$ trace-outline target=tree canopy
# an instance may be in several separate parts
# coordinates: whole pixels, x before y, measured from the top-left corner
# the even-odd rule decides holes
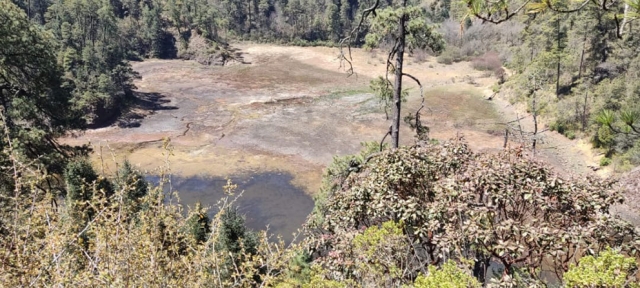
[[[25,161],[35,161],[51,171],[61,172],[64,165],[64,155],[71,152],[57,143],[55,139],[70,129],[80,128],[84,125],[79,113],[72,108],[72,96],[63,77],[63,72],[57,64],[55,54],[57,45],[52,35],[28,20],[24,12],[11,2],[4,0],[0,2],[0,21],[4,24],[0,28],[0,98],[2,121],[4,136],[0,142],[3,149],[11,148],[15,155]]]

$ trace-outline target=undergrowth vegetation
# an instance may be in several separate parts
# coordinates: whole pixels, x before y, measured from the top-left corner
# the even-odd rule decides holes
[[[20,175],[12,178],[15,190],[3,189],[0,252],[0,281],[7,286],[36,286],[69,285],[78,287],[105,286],[180,286],[185,285],[222,287],[227,286],[254,286],[260,283],[273,283],[297,253],[295,244],[286,249],[281,241],[268,242],[265,232],[248,232],[244,226],[244,220],[234,209],[234,199],[240,195],[232,183],[224,187],[228,196],[221,200],[216,214],[209,218],[208,209],[199,206],[189,207],[167,200],[178,195],[167,195],[161,187],[167,181],[164,173],[159,187],[150,186],[142,179],[142,175],[125,162],[115,176],[98,175],[85,160],[71,162],[65,172],[66,197],[46,188],[38,189],[45,179],[52,177],[33,169],[27,169],[12,157],[14,167]]]
[[[125,160],[114,175],[99,174],[84,158],[71,159],[61,176],[48,174],[34,166],[25,165],[20,154],[8,147],[2,153],[14,173],[4,175],[0,224],[0,280],[6,286],[48,285],[96,286],[179,286],[183,285],[223,287],[233,286],[320,287],[477,287],[481,284],[527,286],[544,284],[540,272],[544,265],[560,279],[566,274],[568,284],[577,279],[604,279],[615,269],[614,283],[634,281],[640,237],[635,227],[609,214],[609,207],[623,200],[613,182],[594,179],[562,179],[542,164],[530,159],[520,150],[506,151],[498,155],[472,153],[461,138],[441,143],[430,141],[413,146],[390,150],[373,143],[364,144],[362,154],[336,158],[325,174],[323,189],[298,241],[288,245],[264,231],[249,231],[233,203],[242,193],[230,181],[224,188],[227,195],[214,207],[184,207],[177,192],[162,188],[168,181],[168,166],[159,169],[160,183],[156,186],[148,184],[141,173]],[[620,264],[601,264],[589,255],[623,260]],[[165,157],[171,156],[170,145],[165,141]],[[61,181],[64,186],[53,186],[51,181]],[[587,273],[591,278],[575,276]]]

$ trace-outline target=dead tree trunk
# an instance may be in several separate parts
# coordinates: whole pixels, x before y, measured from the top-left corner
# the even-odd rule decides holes
[[[538,87],[536,80],[536,77],[533,77],[532,101],[532,115],[534,127],[532,138],[532,151],[534,158],[536,155],[536,148],[538,137],[538,123],[537,119],[538,113],[537,93]]]
[[[620,38],[624,33],[624,29],[628,21],[629,4],[627,3],[625,3],[623,18],[622,22],[619,29],[620,30],[619,35]]]
[[[584,60],[585,52],[587,37],[587,25],[585,22],[585,26],[584,28],[585,32],[584,34],[583,43],[580,60],[579,71],[578,79],[581,79],[582,77],[583,70],[584,64]]]
[[[506,149],[508,144],[509,132],[508,126],[506,129],[505,127],[505,131],[504,140],[503,149]]]
[[[392,148],[399,148],[399,135],[401,112],[402,79],[403,77],[403,60],[405,45],[405,29],[406,15],[401,15],[398,27],[398,48],[396,53],[395,76],[395,81],[393,99],[393,119],[391,135],[392,141]],[[403,7],[406,7],[406,0],[403,0]]]

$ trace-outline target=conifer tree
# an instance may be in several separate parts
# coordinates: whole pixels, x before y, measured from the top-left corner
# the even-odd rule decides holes
[[[401,113],[403,78],[407,77],[416,82],[422,90],[422,86],[419,80],[413,76],[403,72],[404,54],[415,49],[430,49],[437,53],[443,50],[444,44],[442,37],[427,23],[424,9],[407,0],[394,1],[392,5],[382,8],[379,0],[363,11],[359,25],[345,38],[340,42],[350,45],[352,41],[357,41],[356,37],[361,28],[362,23],[366,19],[371,22],[368,33],[365,38],[365,47],[374,48],[386,41],[390,42],[392,47],[387,59],[387,80],[389,74],[394,74],[392,109],[392,124],[388,133],[391,135],[392,148],[398,148],[400,140],[399,134]],[[349,63],[348,72],[353,73],[350,56],[341,51],[342,59]],[[420,132],[419,117],[419,110],[416,115],[416,128]]]
[[[143,197],[147,195],[149,190],[147,182],[139,171],[135,170],[128,160],[125,160],[118,172],[118,180],[116,183],[116,189],[124,193],[125,202],[131,207],[133,213],[137,212],[141,208],[139,203]]]
[[[8,0],[1,0],[0,5],[0,45],[0,100],[3,130],[5,134],[0,143],[3,149],[11,147],[12,151],[22,156],[25,163],[42,164],[47,171],[61,173],[66,157],[73,153],[72,148],[57,144],[56,139],[70,129],[83,128],[83,123],[79,114],[71,108],[71,94],[66,82],[62,77],[62,70],[57,64],[55,55],[56,47],[53,37],[28,19],[26,14]]]

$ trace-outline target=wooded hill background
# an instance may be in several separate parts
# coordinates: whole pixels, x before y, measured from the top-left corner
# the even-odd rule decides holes
[[[441,63],[468,60],[478,69],[496,71],[498,77],[504,77],[500,69],[503,64],[509,71],[506,84],[494,89],[506,93],[514,101],[530,102],[535,91],[539,100],[535,110],[544,117],[551,128],[571,138],[586,137],[598,148],[602,148],[607,156],[600,164],[608,165],[616,153],[616,170],[625,171],[640,164],[639,130],[637,125],[640,69],[637,11],[632,1],[612,1],[606,11],[595,5],[587,5],[574,13],[559,13],[548,9],[530,10],[498,25],[482,21],[469,15],[466,1],[428,0],[424,1],[409,1],[411,5],[423,7],[428,22],[438,24],[447,44],[445,52],[438,58]],[[25,11],[29,19],[51,33],[55,39],[56,62],[61,65],[66,86],[72,91],[74,107],[83,112],[88,123],[100,123],[114,116],[130,94],[135,73],[126,61],[152,57],[194,59],[204,64],[224,64],[229,61],[240,61],[240,55],[227,45],[228,41],[245,40],[300,45],[335,45],[353,30],[360,20],[362,11],[375,1],[339,0],[308,1],[304,0],[150,0],[146,1],[118,0],[21,0],[14,2]],[[571,1],[553,1],[555,10],[572,9],[578,4]],[[362,45],[367,34],[367,25],[363,25],[355,45]],[[390,5],[392,1],[381,1],[381,8]]]

